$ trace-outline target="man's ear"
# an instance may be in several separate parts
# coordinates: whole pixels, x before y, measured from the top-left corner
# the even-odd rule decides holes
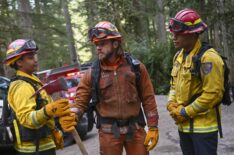
[[[113,41],[113,46],[114,48],[118,48],[119,46],[119,41]]]

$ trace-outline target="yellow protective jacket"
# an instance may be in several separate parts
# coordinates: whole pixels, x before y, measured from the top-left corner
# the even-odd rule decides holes
[[[16,118],[21,125],[28,128],[33,129],[38,129],[42,127],[42,126],[46,124],[51,130],[55,128],[55,124],[53,118],[48,118],[44,113],[43,108],[36,110],[36,98],[35,96],[31,98],[31,97],[35,92],[34,88],[28,82],[21,80],[18,80],[11,82],[8,93],[8,101],[14,112],[15,112]],[[21,141],[17,127],[15,127],[16,139],[15,145],[15,149],[20,152],[31,153],[36,151],[36,146],[33,142],[29,141]],[[39,151],[43,151],[55,148],[55,145],[51,135],[48,135],[46,138],[40,139],[39,144]],[[26,77],[41,83],[39,79],[35,76],[31,76],[21,71],[17,71],[16,75]],[[49,102],[48,103],[52,101],[51,97],[47,95],[47,94],[43,89],[40,93],[42,98],[47,100]]]
[[[194,119],[194,126],[193,133],[206,133],[216,131],[218,130],[217,117],[215,106],[221,101],[223,95],[224,89],[223,82],[224,84],[224,64],[221,57],[219,55],[213,48],[207,50],[203,55],[201,59],[201,66],[200,71],[201,75],[201,79],[191,75],[191,70],[193,67],[192,57],[198,53],[201,46],[200,40],[197,40],[196,44],[192,50],[184,60],[184,51],[183,48],[174,61],[173,68],[171,74],[172,77],[171,82],[171,86],[169,94],[169,101],[172,101],[184,106],[185,110],[189,117]],[[183,123],[178,125],[180,132],[190,132],[189,129],[190,129],[189,120]],[[194,95],[201,94],[200,96],[195,99],[192,103],[190,103]],[[220,111],[220,105],[219,108]]]

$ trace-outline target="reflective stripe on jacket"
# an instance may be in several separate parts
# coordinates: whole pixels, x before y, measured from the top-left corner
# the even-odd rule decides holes
[[[171,75],[172,76],[171,83],[171,88],[169,94],[169,100],[173,101],[184,106],[186,111],[190,118],[194,119],[194,133],[204,133],[216,131],[218,130],[217,121],[217,115],[214,107],[221,101],[223,95],[224,89],[223,85],[224,81],[224,64],[221,58],[217,52],[212,48],[207,50],[204,54],[201,59],[201,69],[200,67],[201,75],[201,79],[192,75],[190,70],[193,69],[192,57],[197,54],[197,53],[201,47],[201,43],[199,39],[192,50],[184,60],[184,53],[183,49],[175,59],[172,70]],[[189,121],[187,121],[182,124],[178,125],[180,131],[185,132],[189,132]],[[201,94],[197,99],[190,104],[193,96],[197,94]],[[220,105],[219,108],[220,111]]]
[[[53,118],[48,118],[44,113],[43,108],[38,110],[34,109],[36,108],[36,97],[31,97],[35,92],[34,88],[30,84],[25,81],[21,80],[17,80],[12,82],[11,82],[8,93],[8,101],[9,103],[16,115],[16,117],[19,123],[25,127],[32,129],[38,129],[42,127],[42,126],[46,124],[50,129],[54,129],[55,125]],[[16,141],[15,144],[15,148],[20,152],[35,152],[36,148],[35,144],[32,142],[27,141],[27,142],[22,141],[20,144],[18,140],[18,144]],[[55,148],[55,145],[51,135],[47,135],[49,136],[40,140],[39,151],[49,150],[50,149]],[[22,76],[33,79],[34,80],[38,82],[40,82],[40,80],[35,76],[31,76],[21,71],[17,71],[16,75]],[[49,102],[53,101],[52,100],[51,97],[47,95],[46,91],[41,91],[40,93],[43,99],[45,99]]]

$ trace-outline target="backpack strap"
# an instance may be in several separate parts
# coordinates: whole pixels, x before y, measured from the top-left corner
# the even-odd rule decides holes
[[[131,64],[132,70],[135,74],[136,75],[136,79],[135,81],[138,94],[139,97],[142,103],[143,99],[142,94],[140,86],[141,77],[140,68],[140,62],[139,60],[134,58],[130,53],[126,53],[125,51],[125,57],[128,63]],[[141,106],[140,111],[138,117],[138,123],[143,126],[147,125],[146,124],[144,116],[142,107]]]
[[[201,80],[202,80],[201,77],[200,69],[201,65],[201,58],[206,51],[210,48],[211,48],[208,43],[204,42],[202,42],[202,44],[199,50],[198,54],[197,54],[192,57],[192,61],[194,65],[193,69],[191,69],[191,73],[193,77],[194,76],[200,79]],[[194,119],[192,118],[189,119],[190,132],[194,133],[193,132],[194,128]],[[191,98],[189,103],[191,104],[194,101],[202,94],[200,93],[201,94],[196,94],[193,96]]]
[[[191,70],[191,74],[196,77],[197,77],[201,80],[202,80],[201,75],[200,69],[201,67],[201,59],[204,54],[208,49],[212,48],[212,46],[211,46],[206,42],[202,42],[202,45],[200,49],[198,54],[194,56],[193,56],[192,60],[194,64],[194,68]],[[217,116],[216,114],[217,119],[219,134],[220,134],[220,138],[223,138],[222,126],[221,122],[220,113],[218,108],[220,104],[219,103],[216,107],[215,105],[216,112]],[[193,132],[193,119],[190,119],[190,131]],[[224,60],[225,66],[226,64]],[[201,95],[196,96],[198,97]],[[223,56],[222,59],[224,59]],[[229,70],[228,71],[229,73]]]
[[[100,63],[98,59],[96,60],[92,63],[91,70],[91,74],[92,90],[92,101],[89,105],[91,109],[92,108],[94,111],[95,109],[95,108],[99,101],[99,93],[100,95],[99,88],[99,82],[101,74],[101,72]]]
[[[17,75],[11,79],[11,82],[18,80],[22,80],[28,83],[34,88],[35,92],[38,90],[38,85],[42,86],[42,84],[34,80],[27,77]],[[48,102],[47,100],[43,99],[40,93],[37,93],[36,96],[36,101],[37,105],[36,106],[36,110],[40,110],[38,109],[42,108],[44,102]]]
[[[133,57],[132,56],[130,53],[125,52],[125,57],[127,61],[131,66],[132,70],[135,74],[136,76],[136,81],[135,79],[136,84],[137,92],[138,90],[138,95],[142,101],[141,88],[140,90],[140,85],[139,81],[141,80],[140,65],[140,61],[137,59],[136,59]]]
[[[100,99],[99,100],[100,94],[99,83],[101,71],[100,64],[99,60],[95,60],[92,64],[91,72],[92,90],[92,103],[89,104],[89,108],[90,107],[94,110]],[[140,67],[140,61],[132,57],[130,53],[125,53],[125,58],[127,61],[131,66],[133,72],[135,73],[136,77],[136,86],[138,93],[138,95],[142,101],[141,93],[140,88],[140,84],[139,82],[141,78]],[[139,124],[143,126],[145,126],[145,121],[142,109],[141,107],[139,115],[137,119]],[[101,118],[101,117],[98,113],[97,116],[97,122],[96,127],[99,128],[102,122],[105,118]]]
[[[198,54],[193,56],[192,60],[194,64],[194,68],[191,70],[191,74],[194,76],[199,78],[200,80],[201,78],[200,68],[201,66],[201,59],[204,54],[208,49],[212,48],[212,46],[211,46],[206,42],[202,42],[201,48],[200,49],[198,53]]]

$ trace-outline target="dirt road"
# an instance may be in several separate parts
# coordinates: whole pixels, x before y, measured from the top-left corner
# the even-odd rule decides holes
[[[166,102],[167,101],[166,96],[156,96],[156,98],[158,106],[158,110],[160,119],[159,124],[159,134],[160,132],[159,138],[160,136],[159,141],[157,147],[153,148],[155,149],[149,152],[152,155],[156,154],[161,155],[182,155],[179,144],[179,140],[176,126],[166,110],[165,106]],[[234,114],[234,104],[228,107],[223,105],[223,111],[222,109],[223,115],[222,121],[224,137],[223,139],[219,139],[218,152],[219,155],[229,155],[234,154],[234,120],[233,122]],[[88,151],[89,155],[99,155],[99,147],[97,130],[93,128],[93,131],[88,133],[87,137],[86,138],[83,142]],[[57,155],[76,155],[81,154],[77,146],[74,143],[74,145],[67,147],[62,150],[57,151]]]

